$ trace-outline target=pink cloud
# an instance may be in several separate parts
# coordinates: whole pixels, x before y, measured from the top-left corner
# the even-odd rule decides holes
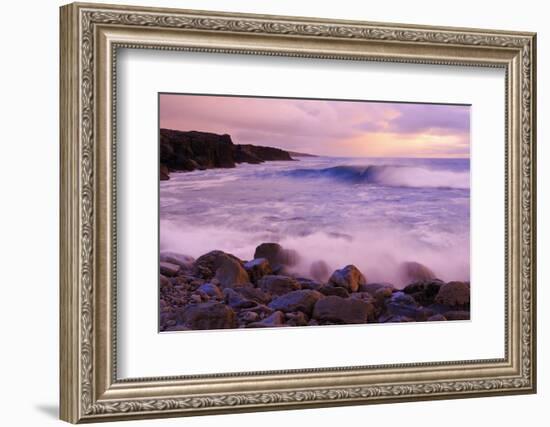
[[[469,157],[469,106],[368,102],[213,96],[169,94],[160,94],[160,127],[183,130],[194,130],[230,134],[235,143],[273,146],[294,151],[306,151],[318,154],[350,156],[383,155],[385,142],[388,147],[388,154],[410,156]],[[362,146],[344,143],[351,141],[365,141]],[[369,144],[377,149],[369,151]],[[425,146],[421,145],[424,138]]]

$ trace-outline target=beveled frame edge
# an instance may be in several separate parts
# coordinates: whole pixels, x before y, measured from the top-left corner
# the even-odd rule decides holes
[[[60,347],[61,419],[74,422],[278,409],[464,397],[500,394],[532,393],[536,390],[535,287],[536,188],[535,177],[535,34],[529,33],[359,22],[90,4],[73,4],[61,7],[60,135],[61,139],[60,264]],[[407,51],[440,50],[441,62],[457,63],[452,54],[470,52],[466,63],[494,62],[507,65],[508,74],[507,89],[509,157],[507,184],[510,202],[507,229],[511,231],[509,281],[510,344],[505,361],[473,364],[448,363],[441,366],[382,367],[367,374],[363,371],[329,372],[259,376],[225,376],[187,381],[187,390],[180,379],[144,379],[129,383],[116,381],[111,350],[111,295],[97,277],[107,277],[111,270],[107,252],[101,249],[113,244],[108,230],[113,227],[107,214],[113,200],[108,200],[111,171],[112,154],[101,148],[110,140],[110,125],[114,112],[104,96],[115,84],[107,76],[112,65],[112,46],[133,46],[134,39],[123,32],[129,29],[146,37],[156,30],[163,36],[150,46],[172,48],[164,42],[177,30],[193,36],[198,47],[201,39],[217,42],[231,37],[233,50],[244,41],[271,37],[279,42],[282,54],[301,55],[318,48],[316,56],[322,57],[329,44],[344,57],[360,56],[363,43],[370,43],[382,60],[386,50],[395,50],[391,61],[415,62]],[[254,54],[254,49],[245,43],[242,52]],[[426,373],[431,371],[436,379],[426,380]],[[440,378],[444,369],[447,373],[447,382]],[[103,49],[102,61],[94,58]],[[293,385],[282,386],[281,379]]]

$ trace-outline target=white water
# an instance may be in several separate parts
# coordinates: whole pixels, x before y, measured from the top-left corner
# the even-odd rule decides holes
[[[172,174],[170,180],[161,182],[160,215],[161,251],[169,250],[197,257],[211,250],[218,249],[232,253],[242,259],[251,259],[256,246],[263,242],[274,241],[301,254],[301,263],[295,267],[298,273],[308,276],[310,263],[322,259],[333,269],[352,263],[358,266],[370,281],[388,281],[400,286],[397,270],[399,262],[416,261],[428,265],[442,280],[469,280],[469,164],[466,160],[300,158],[298,162],[269,162],[259,165],[244,164],[232,169],[219,169]]]

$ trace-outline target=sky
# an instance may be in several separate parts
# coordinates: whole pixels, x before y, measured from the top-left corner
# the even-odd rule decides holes
[[[456,105],[360,101],[316,100],[277,98],[255,98],[232,96],[160,94],[160,127],[185,131],[195,130],[230,135],[234,144],[250,144],[277,147],[285,150],[320,155],[350,157],[403,157],[468,158],[470,137],[470,106]]]

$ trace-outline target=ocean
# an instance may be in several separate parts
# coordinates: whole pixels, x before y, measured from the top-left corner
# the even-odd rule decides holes
[[[266,162],[258,165],[240,164],[235,168],[172,173],[169,181],[160,181],[160,252],[171,251],[196,257],[215,249],[231,253],[244,260],[252,259],[256,246],[263,242],[279,242],[283,247],[296,250],[300,256],[300,263],[294,267],[296,274],[308,276],[311,263],[322,260],[333,270],[353,263],[364,273],[369,282],[389,282],[398,287],[405,285],[397,273],[400,262],[413,261],[426,265],[442,280],[469,281],[470,277],[470,167],[468,159],[367,158],[297,157],[297,161]]]

